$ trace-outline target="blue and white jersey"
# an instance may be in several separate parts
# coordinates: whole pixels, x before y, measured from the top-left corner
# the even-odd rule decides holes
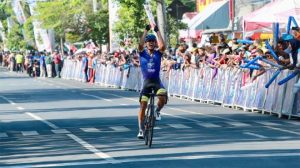
[[[154,50],[152,57],[147,51],[147,49],[144,49],[143,51],[139,53],[140,64],[142,73],[143,75],[144,80],[149,79],[160,79],[160,71],[161,65],[162,53],[158,50]]]

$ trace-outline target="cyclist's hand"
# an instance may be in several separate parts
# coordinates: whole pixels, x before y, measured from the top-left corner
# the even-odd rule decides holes
[[[150,25],[146,25],[145,30],[149,31],[151,28],[151,26]]]
[[[154,31],[156,32],[160,31],[159,30],[158,26],[156,25],[155,24]]]

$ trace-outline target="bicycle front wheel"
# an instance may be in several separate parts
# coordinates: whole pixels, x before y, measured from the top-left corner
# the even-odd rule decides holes
[[[147,134],[148,132],[147,138],[148,136],[148,145],[150,149],[152,145],[153,135],[155,122],[155,118],[154,115],[150,115],[149,120],[149,128]]]

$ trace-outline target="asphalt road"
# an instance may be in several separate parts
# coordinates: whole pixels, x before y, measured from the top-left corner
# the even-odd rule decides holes
[[[13,167],[87,167],[130,168],[141,167],[170,168],[174,167],[185,168],[193,167],[210,168],[261,168],[300,167],[300,121],[296,119],[292,120],[280,119],[273,115],[264,115],[257,113],[246,112],[174,98],[170,98],[167,106],[162,112],[162,121],[158,122],[154,134],[153,146],[150,150],[141,140],[136,139],[137,131],[138,92],[135,92],[97,86],[70,80],[41,78],[36,79],[12,72],[8,72],[0,68],[0,168]]]

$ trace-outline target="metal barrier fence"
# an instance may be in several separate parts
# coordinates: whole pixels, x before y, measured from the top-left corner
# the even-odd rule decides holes
[[[161,75],[161,79],[170,96],[177,96],[181,98],[186,98],[208,103],[218,103],[225,107],[228,106],[235,108],[241,108],[244,110],[258,110],[263,112],[277,113],[281,118],[281,115],[294,116],[300,117],[300,90],[295,95],[293,91],[294,85],[298,80],[299,76],[294,78],[285,84],[280,86],[276,83],[294,71],[284,70],[271,85],[268,89],[264,87],[276,71],[271,69],[261,76],[249,86],[243,88],[244,81],[243,77],[249,75],[249,72],[244,72],[240,69],[236,68],[218,69],[218,73],[214,77],[214,70],[208,67],[203,67],[199,69],[187,68],[184,71],[180,70],[171,70],[168,75],[167,71],[162,71]],[[107,87],[113,87],[138,91],[141,90],[143,80],[142,79],[140,68],[132,66],[126,69],[116,67],[112,65],[98,64],[96,68],[95,83],[96,84]],[[84,81],[84,76],[81,62],[79,61],[65,60],[62,72],[62,78],[75,80]]]

